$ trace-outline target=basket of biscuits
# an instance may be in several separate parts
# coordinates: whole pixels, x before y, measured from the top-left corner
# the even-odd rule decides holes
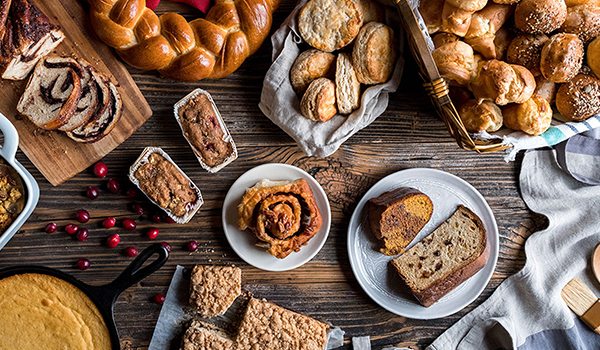
[[[273,50],[273,62],[265,77],[259,106],[265,115],[290,135],[308,155],[327,156],[333,153],[346,139],[368,125],[384,112],[388,104],[388,94],[397,90],[401,74],[403,37],[400,32],[400,23],[394,6],[386,6],[372,0],[301,0],[282,25],[272,36]]]
[[[397,0],[396,4],[400,12],[411,50],[419,65],[424,84],[437,110],[460,147],[479,152],[492,152],[512,148],[513,152],[523,149],[554,145],[577,133],[600,127],[600,0]]]

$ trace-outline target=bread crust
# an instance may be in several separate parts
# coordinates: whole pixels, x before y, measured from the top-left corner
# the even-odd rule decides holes
[[[512,104],[503,109],[504,121],[505,126],[513,130],[522,131],[530,135],[539,135],[546,131],[550,127],[553,113],[550,105],[548,101],[542,97],[533,95],[530,99],[523,103],[519,104]]]
[[[325,122],[331,119],[337,114],[335,88],[335,83],[329,79],[325,78],[318,78],[309,85],[300,102],[300,109],[303,116],[311,120],[319,122]]]
[[[584,50],[584,45],[576,34],[560,33],[554,35],[547,41],[542,49],[541,54],[540,69],[545,78],[556,83],[563,83],[567,82],[577,75],[581,68],[583,62]]]
[[[596,76],[596,77],[600,78],[600,37],[598,37],[589,44],[587,50],[587,63]]]
[[[393,72],[396,56],[396,45],[393,30],[388,26],[382,23],[376,22],[370,22],[361,28],[359,33],[355,41],[352,53],[352,61],[358,80],[364,84],[374,84],[383,83],[389,80]]]
[[[567,83],[560,86],[556,98],[556,105],[559,112],[570,121],[582,121],[596,114],[600,113],[600,79],[593,76],[580,74]]]
[[[297,93],[304,93],[308,87],[309,84],[316,79],[323,77],[331,77],[334,69],[335,55],[327,52],[321,51],[317,49],[310,49],[303,52],[297,57],[292,66],[290,72],[290,78],[292,86]]]
[[[339,114],[350,114],[360,106],[361,91],[360,84],[357,77],[349,55],[345,53],[340,53],[337,58],[336,66],[335,85],[335,92]]]
[[[600,36],[600,5],[586,4],[568,8],[568,11],[566,19],[561,28],[561,31],[578,35],[581,40],[586,44]]]
[[[475,62],[475,58],[473,50],[470,45],[462,41],[453,41],[439,47],[433,51],[432,56],[437,66],[442,77],[451,85],[466,86],[471,82],[475,74],[477,66]]]
[[[483,101],[480,103],[475,100],[470,100],[460,106],[459,111],[460,117],[467,131],[475,133],[483,131],[492,132],[498,131],[503,126],[503,117],[502,112],[497,105],[490,101]]]
[[[509,63],[523,66],[529,70],[536,76],[541,74],[540,68],[541,52],[545,44],[550,39],[544,34],[520,34],[513,39],[508,46],[506,60]]]
[[[496,60],[490,60],[479,65],[477,74],[471,83],[471,89],[477,99],[494,101],[497,105],[502,106],[511,103],[522,103],[528,100],[532,96],[536,86],[534,77],[526,68],[516,65],[512,65],[502,61]]]
[[[535,34],[550,33],[558,29],[565,21],[567,14],[567,7],[564,0],[521,0],[516,7],[514,16],[515,26],[520,30],[526,33]]]
[[[439,32],[442,26],[442,13],[446,0],[420,0],[419,11],[426,25],[429,34],[433,34]]]

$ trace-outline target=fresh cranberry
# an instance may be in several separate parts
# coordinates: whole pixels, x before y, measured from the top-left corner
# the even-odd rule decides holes
[[[133,246],[132,246],[125,248],[125,255],[128,257],[133,257],[137,256],[139,252],[137,248]]]
[[[112,178],[108,180],[106,184],[107,190],[112,193],[118,193],[120,190],[120,184],[118,180],[114,178]]]
[[[56,223],[48,223],[45,227],[45,232],[51,234],[56,232],[58,227]]]
[[[81,223],[85,223],[89,221],[90,217],[90,215],[88,211],[84,209],[81,209],[76,212],[76,219]]]
[[[94,165],[93,170],[94,173],[97,177],[102,178],[106,177],[106,176],[108,172],[108,168],[104,162],[100,161]]]
[[[89,236],[89,232],[87,228],[82,228],[80,229],[79,229],[76,235],[76,239],[79,241],[83,241],[82,242],[87,240]]]
[[[186,249],[190,252],[195,252],[198,248],[198,242],[194,240],[190,241],[186,244]]]
[[[161,216],[160,214],[153,214],[151,217],[151,221],[154,223],[160,223],[162,221]]]
[[[91,266],[91,261],[85,258],[79,258],[76,263],[76,267],[80,270],[86,270],[90,268]]]
[[[173,224],[176,223],[174,219],[169,216],[164,216],[163,221],[169,224]]]
[[[129,188],[126,193],[127,198],[131,199],[135,199],[137,196],[137,191],[133,188]]]
[[[99,192],[98,187],[94,186],[88,186],[86,190],[86,195],[90,200],[94,200],[95,199],[99,196]]]
[[[159,229],[155,228],[151,228],[147,230],[146,235],[150,240],[153,240],[157,238],[159,234]]]
[[[136,221],[130,218],[126,218],[122,220],[122,226],[125,230],[132,231],[136,229],[137,226]]]
[[[162,293],[158,293],[154,295],[153,298],[152,297],[154,303],[161,305],[164,303],[166,298],[164,294]]]
[[[113,217],[106,217],[102,222],[102,226],[107,229],[113,228],[116,224],[116,219]]]
[[[117,247],[121,240],[119,234],[111,234],[107,239],[106,243],[109,248],[113,248]]]
[[[74,224],[68,224],[65,226],[65,230],[67,234],[72,235],[76,234],[77,233],[79,229],[78,225]]]
[[[137,204],[133,204],[132,208],[134,212],[138,215],[144,215],[145,210],[141,204],[135,203]]]
[[[172,249],[171,245],[167,242],[164,241],[160,243],[169,253],[170,251],[171,253]]]

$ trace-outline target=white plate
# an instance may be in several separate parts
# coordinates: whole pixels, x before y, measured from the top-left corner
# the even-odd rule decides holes
[[[351,218],[348,234],[348,250],[352,269],[359,283],[368,295],[383,308],[398,315],[416,319],[432,319],[445,317],[459,311],[476,299],[484,289],[492,276],[497,261],[499,249],[498,229],[493,213],[484,198],[475,188],[465,181],[449,173],[432,169],[408,169],[387,176],[374,185],[364,196],[358,204]],[[379,244],[370,231],[366,214],[365,205],[368,200],[378,196],[384,192],[403,186],[414,187],[428,195],[433,201],[434,209],[432,217],[410,246],[414,244],[430,233],[454,212],[458,204],[462,204],[474,211],[484,223],[490,248],[490,257],[485,267],[472,277],[428,308],[422,306],[408,293],[401,288],[398,274],[388,265],[392,258],[378,252]]]
[[[272,163],[258,166],[241,175],[234,183],[227,194],[223,203],[222,222],[226,237],[233,249],[241,258],[249,264],[266,271],[285,271],[294,269],[311,260],[320,250],[328,237],[331,220],[331,213],[329,203],[325,192],[316,180],[303,170],[292,165]],[[247,188],[251,187],[263,179],[275,180],[295,180],[301,178],[307,180],[314,194],[316,202],[323,219],[321,229],[299,252],[293,252],[284,259],[278,259],[269,254],[265,249],[257,247],[258,240],[252,233],[240,230],[237,225],[238,219],[237,207]]]

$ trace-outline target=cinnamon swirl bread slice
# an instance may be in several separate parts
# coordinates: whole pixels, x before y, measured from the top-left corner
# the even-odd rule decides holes
[[[40,128],[48,130],[53,130],[67,124],[76,111],[82,90],[81,86],[83,71],[79,63],[70,57],[48,56],[37,64],[33,74],[30,78],[24,93],[17,105],[17,111],[28,118],[31,122]]]
[[[108,107],[92,116],[90,120],[85,124],[67,133],[67,136],[77,142],[86,143],[96,142],[108,135],[116,125],[120,119],[122,112],[122,100],[116,87],[112,82],[105,80],[105,84],[107,84],[110,92],[110,101]]]

